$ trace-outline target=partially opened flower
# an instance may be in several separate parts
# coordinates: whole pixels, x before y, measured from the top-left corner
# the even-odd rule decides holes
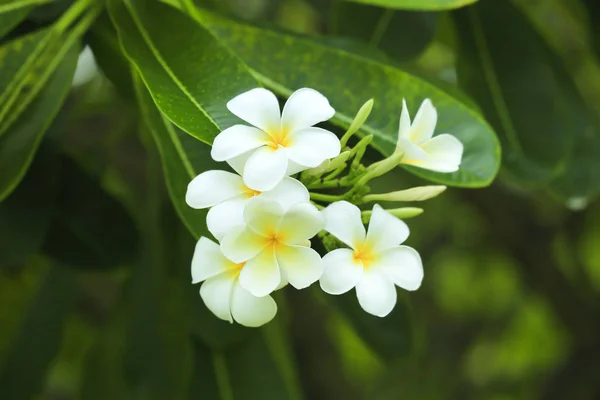
[[[345,201],[330,204],[323,212],[326,219],[326,230],[350,247],[333,250],[323,257],[324,272],[320,280],[320,286],[327,293],[337,295],[355,288],[359,303],[365,311],[376,316],[383,317],[390,313],[395,306],[397,297],[395,285],[411,291],[418,289],[423,278],[423,270],[420,256],[413,248],[400,245],[409,236],[409,229],[404,222],[388,213],[378,205],[374,206],[367,233],[362,223],[360,210],[354,205]]]
[[[270,191],[262,192],[248,188],[239,175],[230,172],[218,170],[212,170],[201,173],[189,183],[186,195],[186,202],[191,208],[201,209],[211,207],[207,215],[207,226],[209,230],[217,240],[221,240],[224,235],[233,227],[244,224],[243,213],[244,208],[249,199],[258,196],[270,198],[278,202],[285,209],[297,202],[305,202],[309,200],[309,192],[303,184],[292,178],[286,177]]]
[[[192,262],[192,283],[198,283],[204,281],[200,290],[200,294],[208,309],[221,319],[232,323],[234,320],[242,325],[250,327],[258,327],[273,319],[277,311],[277,305],[271,296],[256,297],[240,286],[239,279],[240,271],[245,267],[243,263],[237,264],[227,259],[222,253],[219,245],[207,238],[201,237],[196,246]]]
[[[225,256],[236,263],[245,263],[239,277],[241,286],[257,297],[264,296],[269,294],[283,282],[288,282],[297,289],[305,288],[319,279],[322,273],[322,265],[321,258],[317,252],[309,247],[311,238],[324,228],[324,216],[311,204],[307,202],[293,204],[287,211],[276,201],[263,197],[257,197],[248,201],[244,211],[245,226],[235,228],[222,239],[221,248]]]
[[[265,191],[273,189],[285,176],[318,166],[325,160],[337,156],[340,152],[340,141],[332,132],[312,126],[329,119],[334,115],[335,111],[324,96],[316,90],[305,88],[300,89],[293,93],[286,103],[281,114],[277,97],[271,92],[262,88],[256,88],[235,97],[227,103],[228,109],[234,114],[254,126],[235,125],[223,131],[215,138],[211,152],[212,157],[217,161],[227,161],[241,157],[245,160],[242,174],[245,185],[255,190]]]
[[[437,121],[437,112],[430,100],[426,98],[421,105],[412,123],[404,100],[399,126],[399,133],[396,151],[405,153],[401,163],[412,165],[425,169],[440,172],[454,172],[458,170],[461,162],[463,151],[463,145],[455,136],[445,133],[433,137]]]

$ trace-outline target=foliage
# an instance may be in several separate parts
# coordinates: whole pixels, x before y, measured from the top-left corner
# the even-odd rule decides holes
[[[522,0],[254,0],[0,0],[0,302],[0,399],[175,399],[434,398],[595,398],[600,395],[598,327],[600,211],[595,201],[600,193],[600,13],[595,0],[529,2]],[[208,234],[205,211],[190,209],[184,201],[188,183],[204,170],[224,168],[210,158],[211,143],[218,133],[240,121],[225,108],[230,98],[257,86],[272,90],[282,102],[300,87],[312,87],[326,95],[337,114],[324,126],[341,137],[352,126],[351,145],[369,143],[363,158],[373,163],[394,154],[403,99],[413,116],[424,99],[430,98],[440,114],[436,132],[454,134],[465,146],[460,171],[442,174],[405,165],[374,181],[372,199],[389,200],[376,194],[393,192],[405,202],[429,198],[425,191],[398,192],[409,187],[442,184],[450,187],[443,197],[428,201],[425,214],[410,221],[410,245],[420,250],[425,268],[424,286],[411,296],[401,293],[395,311],[383,319],[363,313],[352,295],[326,296],[317,290],[276,292],[279,316],[264,327],[251,329],[218,320],[204,305],[190,279],[190,261],[196,239]],[[367,100],[372,109],[364,124],[351,124],[356,113]],[[86,65],[79,55],[85,46],[91,47],[96,63]],[[92,67],[92,79],[82,85],[75,77]],[[402,208],[416,216],[422,209]],[[328,243],[314,245],[322,254]]]

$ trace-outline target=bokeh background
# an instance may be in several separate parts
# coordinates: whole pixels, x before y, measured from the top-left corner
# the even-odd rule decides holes
[[[363,315],[360,323],[346,317],[349,309],[362,314],[352,294],[346,295],[344,314],[314,287],[301,293],[290,288],[276,295],[280,309],[276,320],[260,330],[227,329],[206,310],[190,280],[189,268],[194,242],[175,214],[166,191],[159,157],[148,132],[139,129],[137,109],[126,85],[109,81],[102,70],[118,67],[118,61],[98,67],[90,53],[84,53],[69,97],[21,186],[0,207],[0,398],[5,399],[306,399],[600,399],[600,206],[593,198],[594,189],[583,190],[591,195],[563,197],[531,180],[517,180],[509,164],[490,187],[482,189],[448,189],[442,196],[424,203],[425,214],[407,221],[412,231],[408,244],[419,250],[426,268],[423,286],[415,293],[400,293],[399,306],[387,322]],[[202,5],[257,23],[266,23],[365,52],[450,88],[457,86],[461,74],[456,67],[469,58],[456,49],[461,30],[456,28],[467,11],[439,12],[388,11],[375,7],[324,0],[205,0]],[[580,88],[593,117],[599,80],[595,50],[600,8],[597,1],[531,1],[511,2],[530,23],[539,25],[539,37],[553,43],[554,57],[566,60],[563,79]],[[543,107],[557,94],[551,90],[519,94],[517,89],[549,70],[548,64],[529,64],[529,78],[509,81],[515,70],[501,77],[514,111],[536,135],[531,147],[543,149],[554,144],[536,122],[551,118],[554,110]],[[64,9],[65,1],[39,10],[11,32],[27,31],[50,22]],[[400,169],[375,182],[375,188],[388,191],[425,183]],[[49,198],[58,199],[48,233],[29,232],[21,221],[38,218]],[[94,51],[103,53],[102,63],[109,63],[111,46],[119,46],[97,28],[85,37]],[[599,160],[582,160],[582,185],[600,186]],[[500,40],[514,20],[489,16],[484,29],[496,18],[498,33],[485,33],[490,40]],[[55,174],[43,163],[57,156],[61,161]],[[2,257],[22,244],[26,257]],[[41,184],[49,197],[31,196]],[[511,48],[499,51],[495,57],[510,57]],[[495,115],[485,114],[497,130]],[[223,382],[223,369],[234,389]],[[506,0],[479,0],[488,4]],[[576,135],[564,128],[559,134]]]

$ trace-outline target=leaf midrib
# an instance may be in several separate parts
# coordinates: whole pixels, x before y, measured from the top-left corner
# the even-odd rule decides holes
[[[222,129],[216,122],[206,111],[202,106],[192,95],[174,73],[164,59],[159,51],[154,45],[148,33],[133,6],[131,5],[129,0],[126,0],[124,4],[144,41],[158,62],[176,85],[194,105],[198,109],[202,112],[202,114],[218,129]],[[121,41],[123,45],[122,38]]]

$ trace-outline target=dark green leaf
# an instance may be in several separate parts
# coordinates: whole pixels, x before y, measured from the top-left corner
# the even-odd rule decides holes
[[[116,267],[131,260],[137,252],[138,234],[133,221],[124,206],[104,191],[97,180],[89,176],[72,161],[64,158],[62,168],[61,184],[57,216],[51,227],[43,247],[45,253],[64,264],[76,267],[86,267],[95,268]]]
[[[290,399],[293,395],[286,389],[281,372],[273,360],[272,355],[264,337],[260,331],[254,330],[248,340],[238,347],[232,347],[223,353],[224,363],[226,368],[234,400],[273,400]]]
[[[210,144],[219,131],[234,124],[236,120],[226,109],[226,102],[236,95],[257,86],[256,82],[249,74],[245,66],[222,46],[215,39],[209,32],[179,11],[167,5],[155,1],[139,0],[116,0],[108,2],[110,13],[126,53],[138,69],[154,100],[162,112],[179,127],[199,139]]]
[[[479,0],[347,0],[347,1],[372,5],[382,7],[399,9],[420,10],[440,11],[445,10],[459,8],[474,3]]]
[[[185,203],[185,197],[188,183],[196,176],[206,170],[219,168],[218,164],[211,159],[209,146],[186,134],[177,128],[171,123],[158,111],[147,90],[140,81],[140,79],[136,79],[136,88],[139,105],[146,126],[150,131],[157,145],[160,154],[168,190],[175,208],[181,219],[197,240],[201,235],[209,236],[206,226],[206,210],[194,210]],[[205,119],[205,124],[210,125],[209,121]]]
[[[88,43],[92,50],[98,64],[106,77],[112,82],[119,93],[128,98],[134,98],[131,71],[128,61],[122,51],[119,43],[117,34],[107,13],[100,16],[91,29],[88,36]]]
[[[338,5],[336,16],[338,29],[334,34],[354,38],[362,41],[368,46],[382,50],[396,61],[403,62],[414,58],[422,52],[433,39],[437,24],[437,15],[433,13],[413,12],[386,10],[378,7],[343,2]]]
[[[53,148],[48,147],[42,149],[34,161],[22,182],[12,194],[0,204],[0,266],[13,266],[24,262],[28,256],[36,253],[42,245],[55,212],[59,183],[58,163]]]
[[[221,395],[219,378],[216,371],[214,359],[214,352],[209,349],[206,345],[198,341],[193,341],[192,346],[192,352],[193,366],[192,375],[190,379],[190,387],[188,393],[188,400],[197,400],[200,392],[205,399],[214,399],[231,400],[226,397]],[[227,391],[224,387],[222,390]]]
[[[72,44],[42,90],[19,118],[14,122],[9,130],[0,139],[0,200],[4,199],[16,187],[26,171],[46,130],[58,112],[69,90],[77,61],[79,46]]]
[[[199,18],[221,41],[232,49],[257,73],[264,84],[282,95],[289,95],[292,91],[305,86],[316,88],[327,96],[337,112],[332,122],[347,128],[358,109],[369,98],[375,98],[375,105],[369,118],[359,134],[374,134],[374,145],[383,155],[390,155],[395,150],[399,117],[402,105],[402,98],[406,99],[413,114],[424,98],[431,98],[439,113],[437,132],[447,132],[455,135],[465,144],[465,152],[460,171],[452,174],[444,174],[409,168],[411,172],[431,180],[449,185],[469,187],[478,187],[488,185],[496,175],[499,166],[500,148],[493,131],[477,113],[447,93],[395,67],[338,49],[334,49],[311,40],[242,24],[216,16],[204,11]]]
[[[358,303],[355,292],[351,292],[340,296],[331,296],[327,298],[346,318],[363,340],[384,360],[390,361],[405,356],[410,349],[412,340],[411,333],[410,320],[406,304],[400,298],[394,309],[389,315],[384,318],[375,317],[365,312]]]
[[[32,8],[29,6],[22,7],[2,12],[0,9],[0,38],[1,38],[8,33],[23,20],[24,20]]]
[[[60,347],[64,321],[71,307],[74,294],[74,289],[72,272],[60,268],[52,267],[48,272],[25,317],[19,330],[15,336],[13,344],[0,374],[0,398],[14,400],[29,400],[41,390],[44,383],[47,371]]]
[[[504,151],[504,165],[507,173],[522,182],[533,185],[544,185],[561,173],[578,132],[584,131],[589,124],[589,119],[569,76],[560,61],[522,14],[508,2],[482,2],[477,5],[456,13],[460,42],[460,52],[458,70],[460,84],[481,106],[486,116],[501,135]]]

